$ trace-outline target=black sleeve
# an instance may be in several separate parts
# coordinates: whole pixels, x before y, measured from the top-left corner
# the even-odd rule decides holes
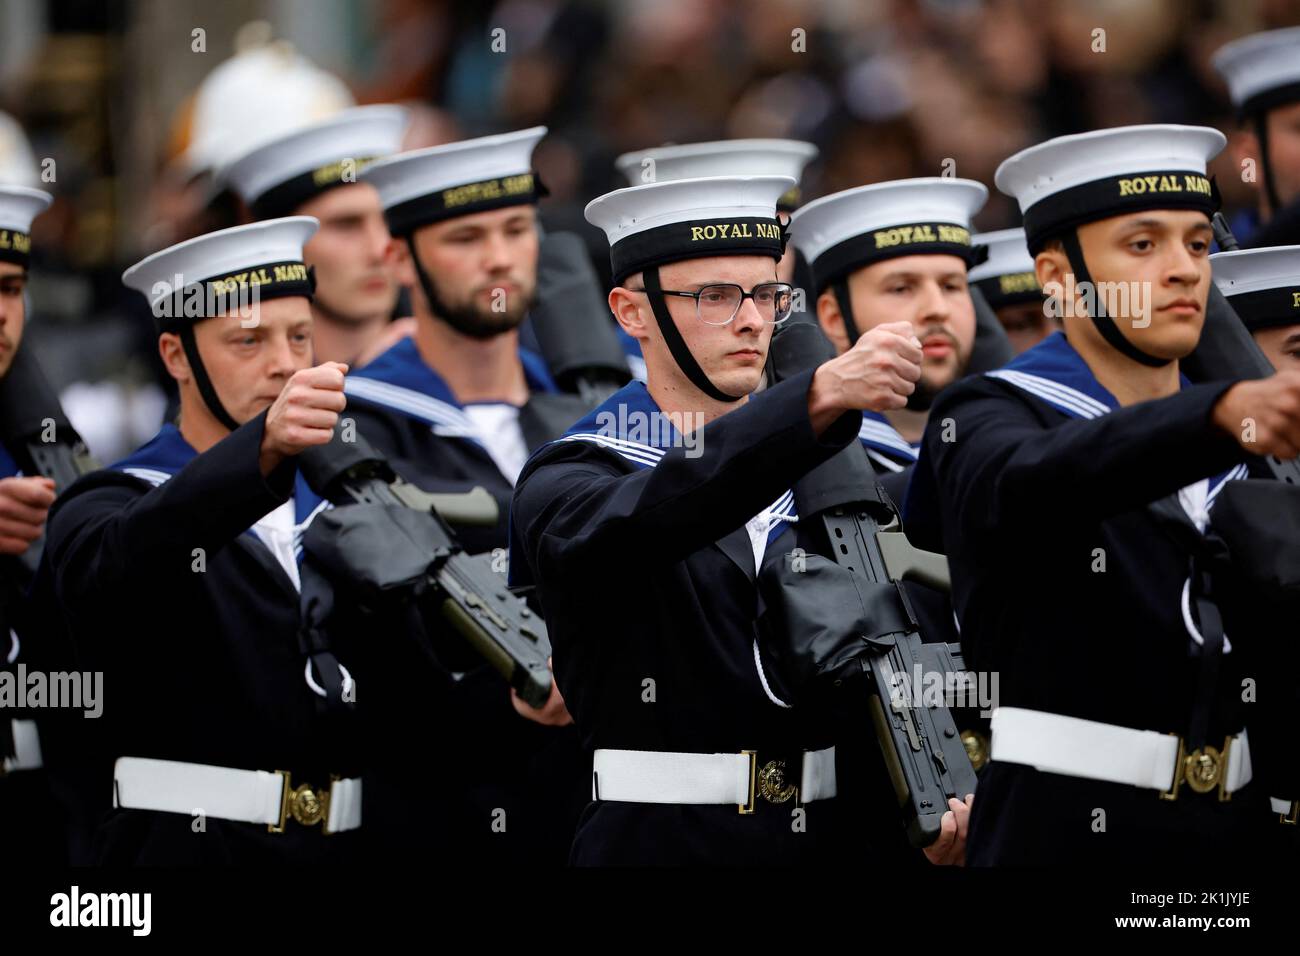
[[[265,422],[264,413],[222,439],[163,484],[141,495],[137,489],[122,483],[103,483],[102,476],[82,492],[72,488],[52,509],[48,527],[47,554],[62,600],[71,600],[88,590],[104,592],[189,570],[196,547],[210,554],[234,539],[290,497],[296,468],[289,458],[265,479],[260,472],[259,457]]]
[[[548,560],[678,560],[736,530],[793,485],[798,478],[856,438],[861,414],[845,413],[818,439],[807,412],[807,394],[814,374],[810,371],[753,396],[746,404],[703,427],[697,454],[689,456],[684,448],[672,448],[654,467],[628,473],[579,442],[551,446],[536,465],[524,471],[512,502],[512,524],[530,567],[539,568],[543,552]]]
[[[1128,406],[1093,419],[1075,419],[1049,424],[1011,386],[984,378],[964,382],[933,409],[923,442],[936,480],[945,487],[945,496],[960,503],[966,526],[986,529],[1022,527],[1052,515],[1052,520],[1094,522],[1160,499],[1198,480],[1216,475],[1251,456],[1212,424],[1212,409],[1231,382],[1191,386],[1169,397]]]

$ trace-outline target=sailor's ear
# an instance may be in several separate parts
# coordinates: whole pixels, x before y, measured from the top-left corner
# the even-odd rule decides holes
[[[191,376],[191,369],[179,335],[172,332],[165,332],[160,334],[158,341],[159,355],[169,375],[179,383],[187,382]]]

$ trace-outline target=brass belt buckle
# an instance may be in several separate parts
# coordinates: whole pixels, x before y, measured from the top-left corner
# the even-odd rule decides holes
[[[741,751],[742,756],[747,756],[749,765],[749,780],[747,792],[747,802],[738,806],[738,811],[742,816],[755,813],[756,771],[756,751]]]
[[[330,797],[330,789],[316,789],[307,784],[301,784],[296,788],[292,788],[290,772],[279,770],[275,772],[282,777],[282,792],[280,813],[278,824],[268,824],[269,833],[284,833],[287,817],[291,817],[302,826],[311,826],[323,822],[323,832],[329,836],[328,821]],[[331,790],[333,781],[339,778],[331,775]]]
[[[741,754],[749,758],[749,782],[746,803],[738,806],[738,812],[743,815],[755,813],[755,803],[757,796],[761,796],[770,803],[779,805],[795,798],[798,804],[799,787],[797,783],[786,783],[786,775],[787,762],[783,759],[771,759],[759,769],[758,764],[758,756],[756,751],[742,751]]]
[[[1300,819],[1300,800],[1292,800],[1290,803],[1290,811],[1279,814],[1279,824],[1296,825]]]
[[[961,731],[960,738],[973,769],[977,771],[988,763],[990,751],[990,744],[987,736],[975,730]]]
[[[1232,794],[1227,790],[1228,764],[1232,741],[1231,735],[1225,738],[1222,750],[1208,745],[1188,753],[1182,736],[1170,734],[1178,739],[1178,747],[1171,788],[1160,793],[1161,799],[1173,801],[1177,799],[1179,787],[1184,782],[1196,793],[1205,794],[1217,789],[1219,802],[1229,802]]]

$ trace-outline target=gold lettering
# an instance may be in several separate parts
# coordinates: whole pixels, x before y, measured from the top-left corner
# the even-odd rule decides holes
[[[999,276],[999,290],[1003,295],[1040,290],[1035,273],[1031,272],[1027,272]]]

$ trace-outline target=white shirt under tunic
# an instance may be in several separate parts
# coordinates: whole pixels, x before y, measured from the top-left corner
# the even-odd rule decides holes
[[[253,530],[273,554],[296,588],[300,590],[301,586],[294,544],[295,522],[295,506],[293,497],[286,501],[254,524]]]
[[[519,407],[505,403],[473,403],[464,406],[464,411],[474,424],[476,436],[482,443],[503,476],[514,486],[529,454],[519,423]]]

